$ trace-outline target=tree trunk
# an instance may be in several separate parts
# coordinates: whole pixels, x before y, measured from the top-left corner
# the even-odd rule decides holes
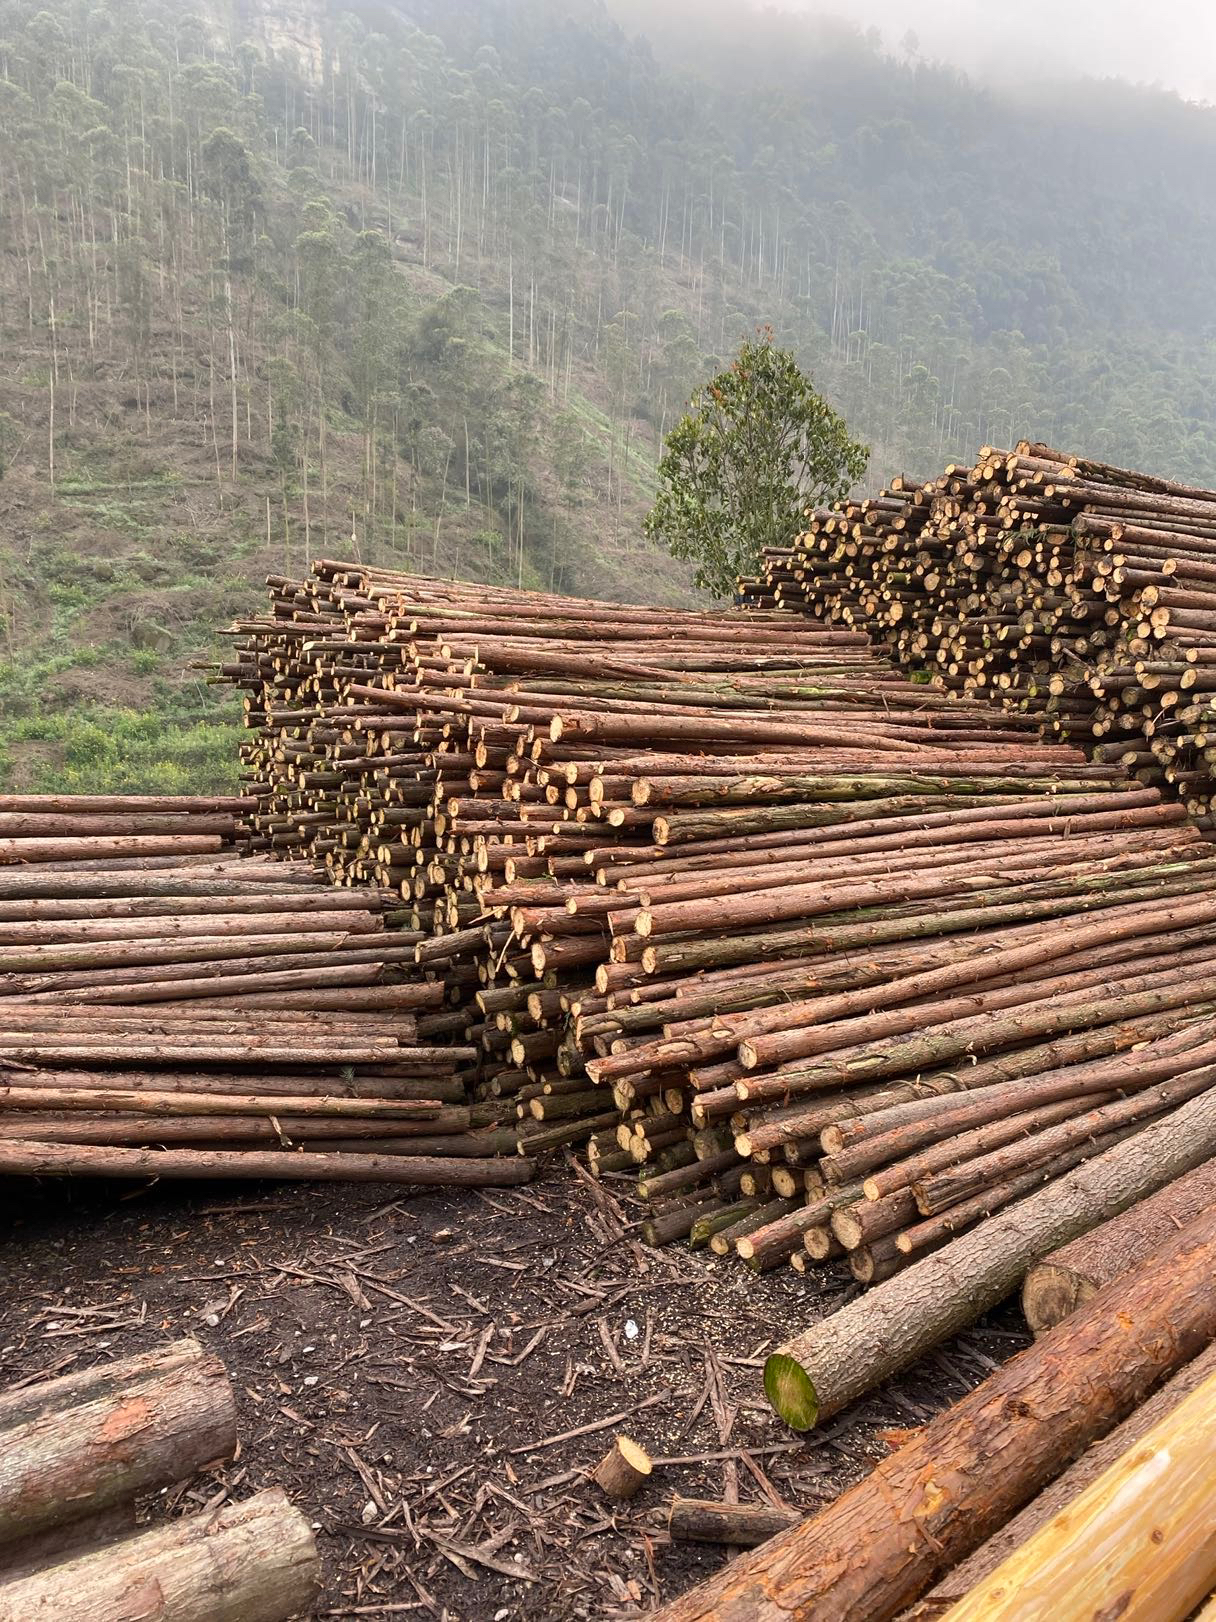
[[[993,1571],[1063,1508],[1072,1502],[1192,1392],[1216,1372],[1216,1342],[1187,1364],[1110,1433],[1088,1447],[1081,1457],[967,1558],[944,1577],[901,1618],[899,1622],[927,1622],[941,1616]]]
[[[225,841],[219,836],[166,834],[162,835],[100,836],[93,837],[83,834],[79,836],[33,838],[0,838],[0,864],[48,863],[85,859],[103,859],[108,862],[134,856],[182,856],[221,853]]]
[[[80,1519],[71,1521],[0,1547],[0,1585],[79,1556],[129,1535],[136,1529],[134,1500],[112,1505]]]
[[[1042,1622],[1064,1616],[1117,1616],[1124,1622],[1182,1622],[1216,1583],[1216,1549],[1211,1520],[1211,1465],[1216,1439],[1216,1376],[1212,1375],[1109,1467],[1087,1490],[1052,1518],[949,1612],[949,1622]]]
[[[1023,1286],[1022,1305],[1029,1325],[1037,1335],[1053,1327],[1115,1278],[1144,1263],[1173,1234],[1185,1227],[1216,1201],[1216,1160],[1204,1164],[1159,1190],[1156,1194],[1064,1245],[1028,1270]]]
[[[0,1546],[126,1502],[141,1492],[187,1478],[206,1464],[229,1455],[236,1444],[236,1410],[231,1386],[222,1365],[195,1342],[187,1339],[153,1352],[0,1395]]]
[[[1025,1142],[1016,1142],[917,1180],[914,1185],[919,1210],[929,1217],[1023,1171],[1113,1130],[1162,1114],[1214,1086],[1216,1067],[1209,1067],[1186,1074],[1171,1082],[1105,1104],[1076,1118],[1031,1135]]]
[[[278,1179],[407,1184],[441,1187],[509,1186],[528,1182],[536,1169],[533,1161],[523,1158],[486,1159],[249,1150],[217,1151],[88,1146],[0,1138],[0,1174],[13,1175],[191,1178]]]

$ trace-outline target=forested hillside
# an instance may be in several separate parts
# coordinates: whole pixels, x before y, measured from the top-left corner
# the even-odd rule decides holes
[[[1209,301],[1216,242],[1216,113],[1125,86],[1081,85],[1008,99],[918,60],[911,45],[897,60],[854,31],[733,15],[701,27],[591,0],[249,0],[168,4],[161,0],[0,0],[0,777],[36,786],[206,787],[224,780],[236,727],[188,661],[215,655],[211,629],[254,603],[261,577],[327,554],[606,596],[687,599],[687,576],[641,537],[661,438],[695,383],[757,323],[770,323],[872,450],[874,481],[1027,435],[1216,485],[1216,327]]]

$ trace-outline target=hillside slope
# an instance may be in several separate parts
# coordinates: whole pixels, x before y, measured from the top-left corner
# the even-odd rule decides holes
[[[1216,484],[1216,343],[1207,290],[1216,241],[1211,173],[1216,115],[1163,96],[1099,86],[1015,106],[923,62],[888,60],[857,34],[751,19],[745,36],[706,30],[670,62],[615,24],[599,0],[408,0],[403,4],[309,0],[117,0],[92,10],[68,0],[0,0],[0,750],[0,781],[31,787],[213,788],[231,780],[236,718],[189,662],[216,655],[212,628],[258,603],[261,578],[325,554],[610,597],[690,601],[687,575],[640,537],[660,441],[696,381],[755,324],[770,321],[874,450],[872,475],[918,472],[1024,432],[1121,461]]]

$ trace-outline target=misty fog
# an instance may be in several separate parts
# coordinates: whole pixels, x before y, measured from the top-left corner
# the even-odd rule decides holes
[[[897,57],[914,53],[925,59],[948,63],[1000,87],[1012,89],[1077,76],[1118,78],[1171,90],[1190,100],[1216,102],[1216,6],[1208,0],[1160,0],[1150,7],[1141,0],[1024,0],[998,8],[968,0],[782,0],[775,6],[764,0],[608,0],[609,9],[627,26],[648,36],[669,57],[679,52],[682,40],[703,39],[707,30],[738,36],[740,23],[757,13],[779,13],[880,31],[884,48]],[[776,33],[787,36],[788,25],[777,24]]]

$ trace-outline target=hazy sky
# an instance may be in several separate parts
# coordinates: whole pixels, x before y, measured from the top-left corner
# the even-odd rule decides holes
[[[1216,102],[1216,0],[996,0],[842,0],[751,0],[780,10],[829,13],[846,16],[863,27],[878,26],[888,47],[896,47],[909,28],[919,36],[921,53],[978,73],[994,81],[1024,82],[1031,75],[1117,77],[1167,87],[1190,99]]]

